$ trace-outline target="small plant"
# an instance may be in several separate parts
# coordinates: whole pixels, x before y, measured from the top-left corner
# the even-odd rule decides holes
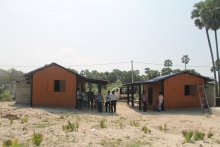
[[[12,145],[12,141],[10,140],[5,140],[7,141],[3,141],[3,147],[11,147]]]
[[[167,124],[165,122],[164,126],[164,130],[167,130]]]
[[[140,125],[140,123],[135,121],[131,122],[133,121],[130,121],[130,125],[132,126],[139,127]]]
[[[79,122],[77,121],[76,120],[75,126],[75,130],[78,131],[79,126]]]
[[[2,126],[2,122],[0,122],[0,128]]]
[[[64,131],[65,130],[67,132],[71,132],[75,130],[76,129],[75,126],[74,121],[72,124],[69,120],[67,123],[67,125],[63,125],[62,127]]]
[[[43,119],[43,122],[48,122],[48,118],[44,118],[46,119]]]
[[[146,127],[146,126],[147,125],[143,126],[141,130],[144,131],[145,135],[147,133],[151,133],[151,130]]]
[[[123,127],[123,124],[121,122],[120,124],[120,129],[124,128]]]
[[[106,120],[105,119],[101,119],[100,122],[100,127],[102,128],[106,128],[107,127],[105,123]]]
[[[129,139],[130,139],[130,135],[129,137],[128,135],[124,138]]]
[[[196,131],[195,130],[194,135],[193,137],[195,141],[199,140],[203,140],[205,135],[205,134],[198,131]]]
[[[211,138],[213,135],[212,131],[211,133],[210,131],[207,135],[207,138]]]
[[[35,133],[33,134],[31,139],[33,144],[37,146],[39,146],[43,140],[43,135],[41,133],[37,133],[33,132]]]
[[[10,147],[20,147],[22,145],[19,144],[17,139],[12,142],[12,146]]]
[[[162,125],[160,125],[159,128],[160,131],[164,130],[163,129]]]
[[[92,146],[92,142],[90,141],[88,144],[88,146]]]
[[[27,123],[28,121],[28,117],[25,116],[25,117],[21,119],[22,123]]]
[[[10,125],[14,124],[13,123],[13,118],[10,118]]]
[[[187,131],[189,132],[185,131],[182,131],[182,133],[184,137],[186,142],[189,142],[191,139],[193,135],[193,131]]]

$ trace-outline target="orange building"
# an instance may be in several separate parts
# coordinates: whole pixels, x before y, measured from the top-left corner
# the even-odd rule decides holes
[[[125,84],[123,85],[128,87],[130,86],[139,86],[140,90],[142,88],[148,96],[148,103],[150,106],[154,106],[157,102],[159,94],[159,92],[162,92],[164,97],[164,102],[162,108],[165,109],[171,109],[192,108],[197,108],[201,107],[200,105],[200,101],[198,93],[197,84],[197,82],[200,86],[203,82],[205,85],[205,89],[208,99],[210,107],[214,105],[214,88],[213,79],[199,75],[193,74],[186,71],[183,71],[178,73],[161,76],[156,78],[144,81],[137,82]],[[139,90],[139,108],[141,111],[141,91]],[[134,106],[134,98],[132,98],[132,106]],[[129,98],[128,100],[127,104],[128,102],[129,104]]]
[[[55,63],[50,64],[32,71],[23,75],[25,80],[28,81],[25,83],[29,84],[30,90],[30,97],[25,99],[27,102],[29,98],[30,103],[29,103],[31,107],[34,106],[64,106],[75,107],[76,105],[77,92],[77,88],[81,88],[81,89],[85,88],[85,84],[86,82],[98,84],[98,88],[101,92],[101,85],[105,85],[109,82],[108,81],[96,79],[92,79],[84,77],[85,76],[80,75],[73,71],[65,68]],[[18,101],[22,102],[21,97],[22,99],[22,94],[20,94],[17,100],[17,96],[16,98],[16,102]],[[17,87],[19,87],[19,82],[23,83],[21,82],[23,81],[17,81]],[[26,96],[27,98],[27,94],[26,92]],[[19,91],[22,91],[22,87],[21,90]]]

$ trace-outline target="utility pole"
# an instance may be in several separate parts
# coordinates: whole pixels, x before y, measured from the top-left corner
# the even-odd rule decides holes
[[[134,81],[133,76],[133,59],[131,62],[132,75],[132,82],[133,84],[133,79]]]

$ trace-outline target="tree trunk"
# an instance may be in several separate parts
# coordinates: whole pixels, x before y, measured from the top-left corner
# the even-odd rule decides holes
[[[208,41],[210,51],[212,62],[214,75],[215,83],[215,92],[216,98],[218,95],[218,85],[216,77],[216,71],[215,66],[213,53],[211,44],[209,35],[208,30],[206,27],[206,33]]]
[[[220,70],[219,65],[219,58],[218,45],[217,34],[217,30],[214,30],[215,34],[216,50],[217,58],[217,63],[218,75],[218,79],[219,83],[218,86],[220,90],[220,77],[219,68]]]

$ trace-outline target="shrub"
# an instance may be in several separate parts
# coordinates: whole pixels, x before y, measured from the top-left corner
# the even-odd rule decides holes
[[[191,131],[186,132],[188,131],[182,131],[182,133],[184,137],[186,142],[189,142],[191,139],[193,135],[193,132]]]
[[[132,126],[139,127],[140,125],[140,123],[135,121],[131,122],[133,121],[130,121],[130,125]]]
[[[12,141],[11,140],[7,140],[3,142],[3,147],[11,147],[12,145]]]
[[[198,131],[196,131],[195,130],[194,135],[193,137],[195,141],[199,140],[203,140],[205,135],[205,134]]]
[[[37,146],[39,146],[43,140],[43,135],[41,133],[37,133],[33,132],[35,133],[33,134],[31,139],[33,144]]]
[[[160,124],[159,129],[161,132],[163,129],[163,128]]]
[[[144,133],[151,133],[151,130],[146,127],[146,125],[142,127],[142,131],[144,131]]]
[[[213,135],[212,131],[211,133],[210,131],[207,135],[207,138],[211,138]]]
[[[1,92],[0,95],[0,101],[12,101],[12,96],[11,96],[9,91],[7,90],[5,90]]]
[[[27,123],[28,119],[29,118],[25,116],[25,117],[21,119],[22,123]]]
[[[67,123],[67,124],[62,126],[63,130],[67,132],[70,132],[78,130],[79,126],[79,124],[77,120],[75,124],[74,121],[72,124],[69,120]]]
[[[168,129],[167,128],[167,124],[165,122],[164,126],[164,130]]]
[[[13,123],[13,118],[10,118],[10,125],[14,124]]]
[[[102,128],[106,128],[107,127],[105,123],[106,120],[105,119],[101,119],[100,122],[100,127]]]

